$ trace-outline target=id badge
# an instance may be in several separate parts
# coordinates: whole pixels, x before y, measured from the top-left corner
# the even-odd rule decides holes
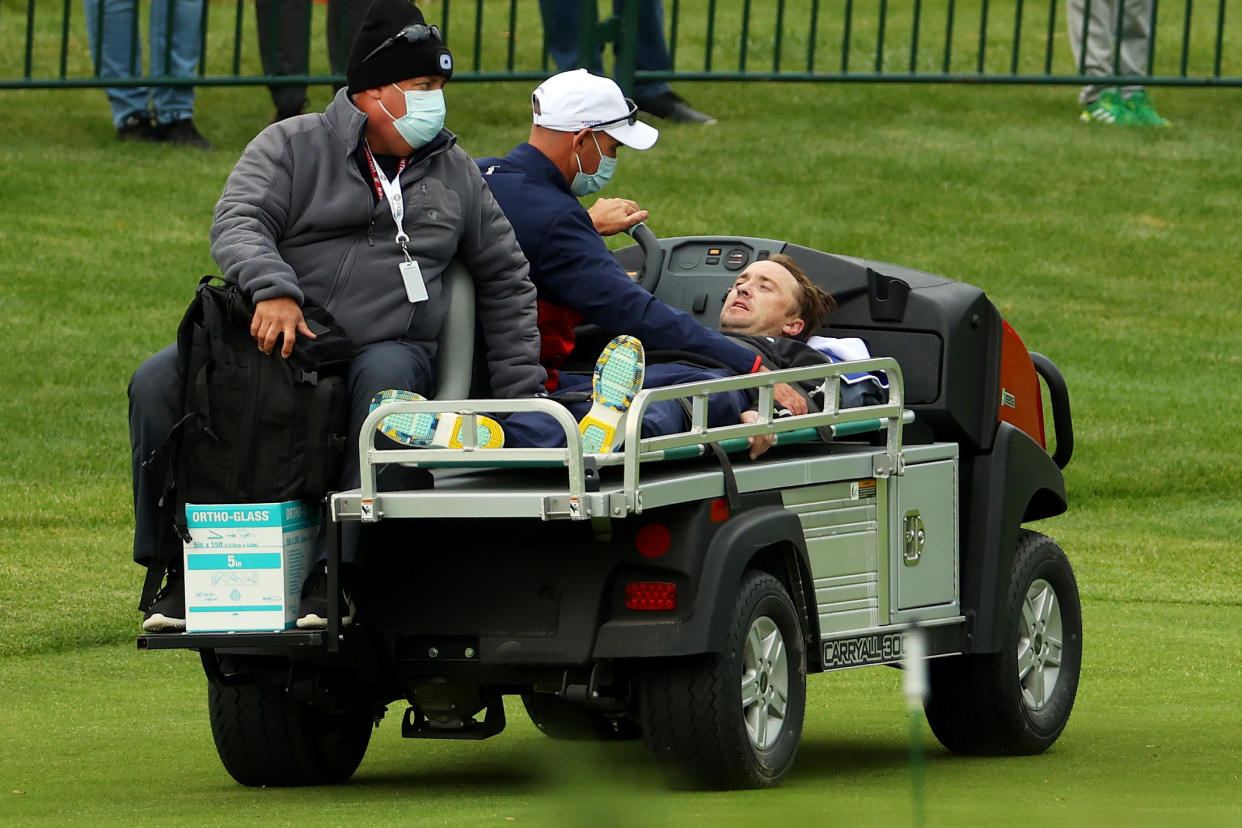
[[[418,262],[413,260],[402,262],[399,266],[408,300],[413,304],[428,300],[428,295]]]

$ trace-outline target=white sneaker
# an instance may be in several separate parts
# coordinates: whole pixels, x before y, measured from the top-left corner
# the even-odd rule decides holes
[[[150,607],[145,614],[142,626],[144,633],[184,632],[186,628],[185,611],[184,582],[181,571],[169,569],[164,586],[157,593]]]
[[[417,414],[405,412],[387,416],[377,424],[377,430],[399,443],[410,447],[462,449],[461,430],[464,420],[459,414],[446,412]],[[479,415],[475,417],[477,448],[501,448],[504,444],[504,434],[500,423],[489,417]],[[394,401],[422,401],[424,397],[414,392],[399,390],[388,390],[379,392],[371,401],[370,411],[384,403]]]

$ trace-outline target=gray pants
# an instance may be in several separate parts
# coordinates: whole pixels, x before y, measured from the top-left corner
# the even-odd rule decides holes
[[[1118,75],[1146,75],[1150,47],[1152,14],[1155,0],[1067,0],[1067,20],[1075,68],[1081,66],[1084,75],[1114,75],[1114,44],[1118,34],[1118,16],[1121,15],[1120,43]],[[1108,85],[1087,85],[1082,88],[1079,100],[1084,105],[1094,102]],[[1084,15],[1089,15],[1085,57],[1082,50]],[[1142,89],[1141,84],[1123,87],[1123,95]]]

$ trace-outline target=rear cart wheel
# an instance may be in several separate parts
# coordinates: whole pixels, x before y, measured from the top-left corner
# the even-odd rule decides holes
[[[211,680],[208,685],[208,703],[213,736],[222,763],[234,779],[243,785],[278,787],[333,784],[344,782],[353,774],[365,754],[374,724],[373,715],[364,707],[337,709],[312,705],[291,698],[281,683],[220,684]]]
[[[997,653],[965,655],[929,661],[930,695],[925,707],[929,724],[940,742],[952,752],[976,755],[1041,753],[1054,743],[1066,725],[1076,697],[1082,654],[1081,611],[1074,573],[1063,551],[1052,539],[1035,532],[1020,530],[1006,606],[1008,625],[1002,647]]]
[[[657,760],[694,787],[723,788],[758,788],[776,785],[792,767],[800,737],[805,707],[806,656],[797,612],[784,586],[767,572],[746,572],[734,603],[725,651],[652,665],[639,680],[639,716],[644,737]]]

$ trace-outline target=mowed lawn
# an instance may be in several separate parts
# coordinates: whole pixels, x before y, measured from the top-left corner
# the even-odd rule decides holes
[[[652,210],[651,226],[660,235],[743,233],[909,265],[981,285],[1032,348],[1059,363],[1073,396],[1077,446],[1067,477],[1071,512],[1035,527],[1059,539],[1075,565],[1084,602],[1085,656],[1079,704],[1062,739],[1043,757],[1000,760],[959,759],[926,738],[924,816],[931,825],[1242,823],[1241,609],[1238,407],[1242,362],[1240,198],[1242,187],[1242,94],[1236,90],[1155,90],[1156,103],[1175,126],[1159,133],[1080,126],[1071,88],[685,84],[680,91],[721,122],[709,128],[669,127],[649,153],[623,153],[610,195],[629,195]],[[667,793],[637,744],[568,747],[548,742],[511,705],[509,730],[482,745],[401,741],[394,705],[352,784],[318,791],[251,791],[234,785],[213,754],[202,679],[191,653],[134,653],[140,571],[129,562],[130,502],[125,385],[137,362],[168,341],[200,275],[215,271],[206,246],[212,208],[234,159],[271,114],[264,89],[200,89],[198,122],[219,149],[211,154],[116,143],[101,91],[0,92],[0,627],[0,823],[366,823],[607,825],[748,823],[776,818],[828,824],[909,824],[914,819],[905,717],[896,670],[871,670],[811,678],[811,709],[799,763],[778,791],[707,794]],[[449,124],[472,155],[503,153],[527,134],[527,83],[450,86]]]

